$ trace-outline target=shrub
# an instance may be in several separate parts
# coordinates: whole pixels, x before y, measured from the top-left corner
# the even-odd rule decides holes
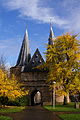
[[[29,98],[26,96],[22,96],[24,97],[18,97],[16,100],[16,102],[19,103],[17,104],[21,106],[25,106],[29,105]]]
[[[29,105],[29,100],[27,96],[22,96],[24,97],[19,97],[14,100],[16,101],[11,100],[13,101],[9,100],[7,104],[7,105],[12,106],[25,106]]]
[[[9,106],[20,106],[18,105],[20,104],[15,101],[13,101],[9,100],[7,104]]]
[[[8,101],[9,100],[7,96],[0,96],[0,105],[7,105]]]

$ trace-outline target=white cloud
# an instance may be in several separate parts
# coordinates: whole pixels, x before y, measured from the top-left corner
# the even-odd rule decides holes
[[[64,29],[62,28],[72,31],[70,30],[80,31],[80,0],[42,0],[44,1],[36,0],[3,0],[5,5],[8,9],[9,10],[18,10],[20,14],[18,15],[22,17],[27,17],[31,19],[36,20],[39,22],[48,23],[50,22],[50,17],[52,20],[52,22],[62,29]],[[46,2],[46,6],[45,4]]]
[[[4,40],[0,40],[0,55],[4,55],[5,56],[7,61],[6,64],[6,68],[10,68],[11,64],[13,66],[14,65],[14,61],[17,61],[17,59],[20,49],[22,42],[22,38],[19,37],[21,36],[17,36],[17,38],[8,38],[7,40],[7,38]],[[15,41],[16,41],[16,42],[15,43]],[[16,56],[17,56],[17,57],[16,58]]]
[[[40,6],[39,2],[40,4],[40,0],[7,0],[7,3],[6,1],[5,6],[10,10],[19,10],[20,14],[20,16],[28,17],[35,20],[38,20],[39,22],[48,23],[50,22],[50,17],[52,20],[52,22],[60,26],[66,24],[67,22],[67,21],[61,18],[57,15],[55,13],[54,9],[49,7],[41,6]]]
[[[67,16],[65,16],[65,20],[66,18],[68,22],[69,23],[65,25],[67,26],[63,26],[70,31],[76,32],[80,32],[80,0],[63,0],[63,3],[61,4],[63,8],[64,12],[65,15],[67,12]]]
[[[72,15],[69,19],[69,23],[66,27],[66,29],[68,29],[70,31],[77,32],[75,33],[80,33],[80,13],[77,12],[73,14]]]
[[[0,49],[7,48],[7,45],[5,45],[2,43],[0,43]]]

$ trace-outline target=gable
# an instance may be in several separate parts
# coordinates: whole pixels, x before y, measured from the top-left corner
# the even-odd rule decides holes
[[[38,69],[34,67],[37,67],[39,65],[43,64],[45,62],[40,53],[38,49],[39,48],[37,48],[33,56],[27,66],[25,66],[24,71],[24,72],[31,71],[38,71],[36,70],[41,71]]]

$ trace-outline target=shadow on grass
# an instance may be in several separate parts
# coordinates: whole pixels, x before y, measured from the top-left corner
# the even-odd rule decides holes
[[[80,112],[80,107],[79,109],[75,109],[74,104],[75,103],[69,103],[71,104],[63,105],[56,105],[55,109],[51,106],[45,106],[43,107],[51,111],[63,112],[67,111],[74,112]]]

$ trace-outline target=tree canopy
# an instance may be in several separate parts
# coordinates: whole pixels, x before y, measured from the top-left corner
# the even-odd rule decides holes
[[[54,41],[54,44],[52,45],[48,45],[47,47],[46,58],[46,62],[43,66],[48,68],[49,72],[48,73],[48,82],[51,82],[56,81],[57,88],[61,88],[56,91],[66,96],[70,91],[71,94],[75,94],[79,92],[80,92],[80,45],[79,40],[76,39],[77,35],[71,35],[67,33],[67,34],[57,37]]]
[[[21,89],[21,85],[13,74],[10,76],[8,75],[7,71],[2,71],[4,70],[0,69],[0,96],[4,96],[5,98],[5,96],[12,100],[13,100],[18,97],[20,97],[24,95],[27,95],[28,93],[28,91],[25,91],[22,87]]]

